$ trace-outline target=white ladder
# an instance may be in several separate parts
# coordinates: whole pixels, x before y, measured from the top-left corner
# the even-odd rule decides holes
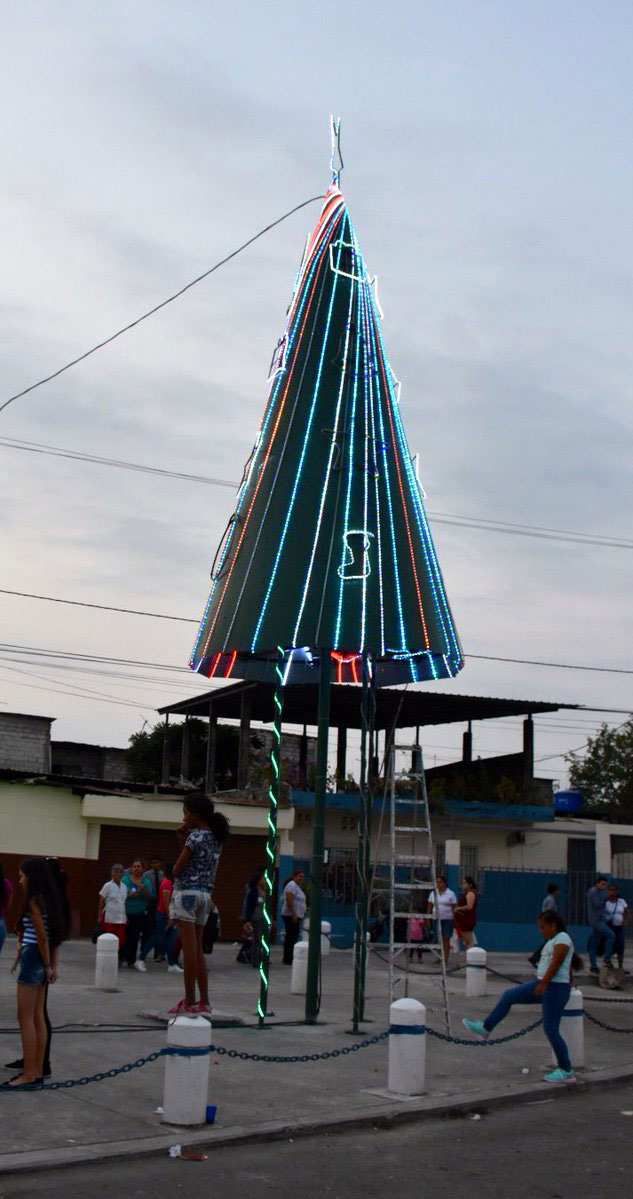
[[[389,903],[389,992],[391,1005],[402,986],[404,996],[408,995],[411,975],[421,977],[439,987],[446,1031],[451,1036],[451,1028],[446,969],[437,901],[433,915],[427,912],[429,898],[432,893],[437,897],[437,884],[435,860],[421,745],[392,745],[389,757],[390,858],[388,862],[378,860],[387,788],[385,792],[376,847],[370,901],[370,911],[377,905]],[[412,753],[412,770],[397,776],[412,789],[404,796],[397,793],[396,751],[407,751]],[[409,940],[410,921],[415,918],[423,920],[432,937],[422,943]],[[419,946],[431,955],[432,966],[430,970],[412,969],[412,953]],[[371,947],[379,952],[380,946],[375,944]]]

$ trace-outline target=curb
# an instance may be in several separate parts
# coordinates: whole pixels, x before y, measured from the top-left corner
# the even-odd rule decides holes
[[[485,1089],[462,1096],[439,1100],[432,1096],[397,1100],[353,1113],[323,1117],[313,1116],[267,1122],[248,1126],[237,1125],[214,1132],[204,1129],[193,1133],[174,1128],[173,1138],[166,1135],[125,1141],[92,1143],[79,1146],[0,1155],[0,1176],[88,1164],[136,1159],[161,1154],[166,1155],[170,1144],[177,1140],[184,1149],[214,1149],[323,1134],[332,1134],[373,1126],[384,1128],[431,1119],[454,1118],[502,1107],[537,1102],[543,1097],[564,1099],[571,1094],[633,1082],[633,1065],[612,1069],[595,1070],[576,1084],[558,1087],[543,1082],[508,1086],[505,1090]]]

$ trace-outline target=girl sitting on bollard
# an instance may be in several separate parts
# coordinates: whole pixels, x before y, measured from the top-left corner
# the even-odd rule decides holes
[[[567,1046],[559,1031],[560,1021],[571,992],[571,971],[582,969],[582,960],[574,951],[574,946],[560,914],[553,909],[542,913],[536,921],[545,941],[537,968],[537,979],[508,989],[501,996],[493,1011],[482,1021],[463,1019],[463,1023],[467,1029],[480,1039],[485,1040],[496,1026],[506,1017],[513,1004],[542,1004],[544,1030],[555,1054],[558,1065],[557,1069],[545,1075],[544,1080],[550,1082],[577,1082],[569,1057]]]
[[[216,812],[213,803],[205,794],[196,792],[189,795],[183,800],[183,821],[178,833],[186,838],[181,852],[172,870],[174,883],[169,914],[176,920],[183,951],[185,997],[169,1010],[170,1014],[191,1016],[210,1015],[207,968],[203,948],[203,935],[211,907],[211,896],[222,845],[229,834],[229,825],[224,816]],[[196,982],[200,1000],[196,1003]]]

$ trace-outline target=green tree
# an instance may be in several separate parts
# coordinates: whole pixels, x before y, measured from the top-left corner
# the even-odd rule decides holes
[[[163,748],[166,723],[161,721],[150,730],[132,734],[126,756],[133,781],[158,783],[162,779]],[[218,724],[216,756],[216,784],[219,789],[235,787],[238,747],[238,731],[235,727]],[[189,753],[188,780],[201,785],[205,778],[206,768],[208,724],[200,719],[193,718],[188,721]],[[169,743],[169,775],[172,780],[180,778],[183,730],[185,726],[183,722],[179,724],[170,723],[168,727]]]
[[[629,811],[633,809],[633,717],[617,729],[611,729],[604,723],[595,737],[588,740],[587,747],[581,758],[575,751],[565,756],[570,766],[569,775],[572,787],[580,791],[587,806],[597,808],[608,806],[619,811]]]

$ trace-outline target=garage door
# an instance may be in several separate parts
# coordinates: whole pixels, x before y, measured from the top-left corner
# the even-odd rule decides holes
[[[224,845],[218,868],[214,892],[214,898],[221,915],[223,940],[234,940],[240,937],[242,925],[241,916],[245,887],[249,879],[264,867],[266,839],[262,836],[233,834]],[[101,829],[98,870],[99,877],[108,880],[112,863],[121,862],[126,866],[137,856],[147,863],[152,856],[159,856],[163,862],[174,862],[180,850],[180,843],[174,831],[102,824]]]

